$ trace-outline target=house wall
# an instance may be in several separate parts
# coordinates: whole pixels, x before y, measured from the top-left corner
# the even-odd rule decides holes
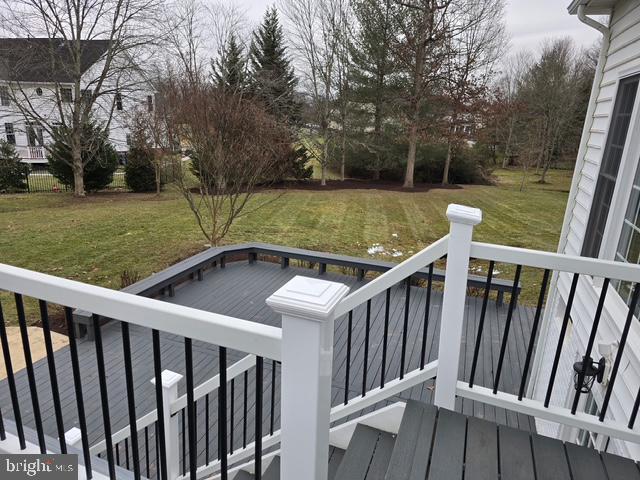
[[[594,87],[592,115],[588,118],[577,163],[559,250],[570,255],[580,255],[602,158],[620,79],[640,72],[640,3],[635,0],[624,0],[617,3],[610,18],[610,31],[603,44],[604,51],[601,61],[602,77]],[[566,336],[551,403],[570,407],[575,391],[572,386],[572,364],[584,353],[601,289],[602,279],[581,276],[571,313],[571,322]],[[630,182],[638,166],[640,155],[640,95],[638,95],[614,194],[600,257],[613,260],[622,225],[622,218],[630,196]],[[547,307],[534,369],[533,397],[544,400],[572,278],[571,274],[556,275]],[[606,417],[627,423],[640,384],[640,329],[634,321]],[[609,287],[592,357],[597,360],[606,346],[613,346],[613,355],[607,359],[610,366],[614,358],[628,309],[615,290]],[[547,422],[537,422],[540,433],[573,441],[577,431]],[[640,459],[640,446],[611,439],[608,451]],[[592,391],[597,404],[601,404],[607,386],[596,384]]]
[[[121,93],[123,108],[120,112],[114,108],[109,127],[109,139],[118,152],[128,152],[127,139],[130,122],[135,112],[139,109],[147,109],[147,96],[154,94],[149,84],[143,78],[129,78],[125,80],[119,78],[117,84],[124,85],[118,89]],[[55,93],[57,86],[73,88],[71,84],[39,83],[21,83],[18,87],[7,82],[0,81],[0,85],[21,89],[14,94],[19,98],[23,98],[23,93],[39,114],[53,122],[60,118],[60,113],[57,106]],[[13,123],[16,139],[16,146],[20,154],[26,159],[27,145],[27,135],[26,122],[17,105],[13,104],[9,106],[0,106],[0,138],[6,140],[5,123]],[[100,97],[94,106],[93,113],[96,120],[106,122],[109,118],[113,105],[116,82],[108,79],[101,90],[106,93]],[[97,70],[102,69],[102,62],[98,62],[83,75],[87,82],[98,77]],[[44,132],[44,142],[49,143],[52,139]],[[32,163],[38,163],[38,159],[28,159]],[[37,89],[42,89],[42,95],[37,95]],[[45,158],[39,162],[46,162]]]

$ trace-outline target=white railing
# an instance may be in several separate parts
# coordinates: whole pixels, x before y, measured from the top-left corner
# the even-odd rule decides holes
[[[298,275],[267,299],[267,303],[282,316],[282,329],[71,281],[0,264],[0,288],[65,306],[86,310],[98,315],[182,336],[187,332],[191,338],[249,353],[249,356],[227,369],[227,380],[244,372],[253,365],[254,355],[281,361],[281,429],[261,439],[262,449],[281,444],[281,479],[326,480],[330,425],[435,377],[435,403],[440,407],[454,409],[456,395],[551,421],[640,443],[640,432],[620,422],[596,417],[539,401],[459,381],[458,374],[470,258],[515,264],[521,266],[635,282],[640,281],[640,266],[472,242],[473,228],[483,219],[479,210],[450,204],[447,215],[451,223],[450,234],[349,295],[346,285]],[[446,256],[447,260],[440,324],[438,359],[406,373],[341,405],[331,408],[332,369],[334,320]],[[167,420],[188,406],[188,397],[177,397],[177,383],[182,376],[173,373],[167,380],[164,410]],[[230,466],[253,456],[259,461],[255,443],[224,457]],[[220,387],[220,377],[214,377],[193,390],[195,400]],[[214,475],[224,466],[220,461],[215,461],[197,468],[197,478]],[[136,422],[136,432],[158,420],[158,412],[151,412]],[[176,450],[177,434],[168,423],[168,451]],[[132,434],[127,426],[113,435],[113,441],[121,441]],[[105,449],[108,443],[100,442],[91,449],[92,454]],[[173,467],[170,479],[181,478]],[[178,457],[168,455],[173,463]]]

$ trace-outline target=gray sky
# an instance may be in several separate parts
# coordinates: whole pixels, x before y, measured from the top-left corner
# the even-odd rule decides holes
[[[513,52],[523,49],[537,49],[542,41],[547,37],[571,36],[578,45],[589,46],[597,40],[599,33],[581,23],[576,17],[568,14],[567,9],[570,0],[507,0],[506,23],[511,39],[511,46]],[[246,9],[248,18],[252,22],[258,22],[267,6],[273,4],[275,0],[236,0]]]

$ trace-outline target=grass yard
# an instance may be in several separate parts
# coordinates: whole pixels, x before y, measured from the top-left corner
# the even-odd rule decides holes
[[[524,192],[519,191],[521,173],[516,170],[500,170],[495,173],[496,185],[441,189],[415,193],[381,190],[334,190],[327,192],[307,190],[290,190],[280,197],[281,192],[260,193],[255,201],[273,200],[264,207],[238,220],[225,241],[231,243],[258,241],[364,257],[368,257],[367,248],[378,242],[388,251],[394,249],[402,254],[396,257],[380,255],[376,258],[401,261],[447,233],[448,227],[445,211],[449,203],[459,203],[483,209],[484,221],[476,229],[475,240],[552,251],[556,248],[571,180],[571,171],[559,170],[550,172],[548,184],[539,185],[531,175]],[[9,195],[0,195],[0,262],[112,288],[120,288],[120,275],[125,270],[134,270],[143,278],[205,248],[205,241],[184,201],[177,192],[167,191],[159,197],[149,194],[104,193],[79,200],[66,193]],[[536,298],[535,285],[540,283],[539,274],[526,271],[522,274],[523,300],[528,302]],[[509,278],[514,269],[498,267],[501,278]]]

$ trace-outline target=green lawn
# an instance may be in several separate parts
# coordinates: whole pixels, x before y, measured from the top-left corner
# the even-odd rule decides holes
[[[367,257],[367,248],[375,242],[402,252],[400,257],[379,256],[378,258],[400,261],[447,233],[446,207],[451,202],[482,208],[485,220],[476,229],[475,240],[546,250],[555,250],[562,222],[571,176],[571,171],[551,171],[548,184],[539,185],[532,175],[524,192],[519,191],[520,171],[496,171],[496,185],[431,190],[417,193],[374,190],[340,190],[327,192],[292,189],[279,198],[280,192],[260,193],[258,200],[275,199],[267,206],[238,220],[225,241],[229,243],[259,241],[344,254]],[[134,270],[144,277],[207,247],[182,197],[169,190],[161,195],[110,193],[93,195],[81,201],[66,193],[0,196],[0,262],[113,288],[120,288],[120,275],[125,270]],[[522,280],[524,287],[535,286],[539,275],[526,271]],[[535,291],[525,289],[524,301],[535,299]],[[499,267],[501,277],[508,278],[513,269]]]

